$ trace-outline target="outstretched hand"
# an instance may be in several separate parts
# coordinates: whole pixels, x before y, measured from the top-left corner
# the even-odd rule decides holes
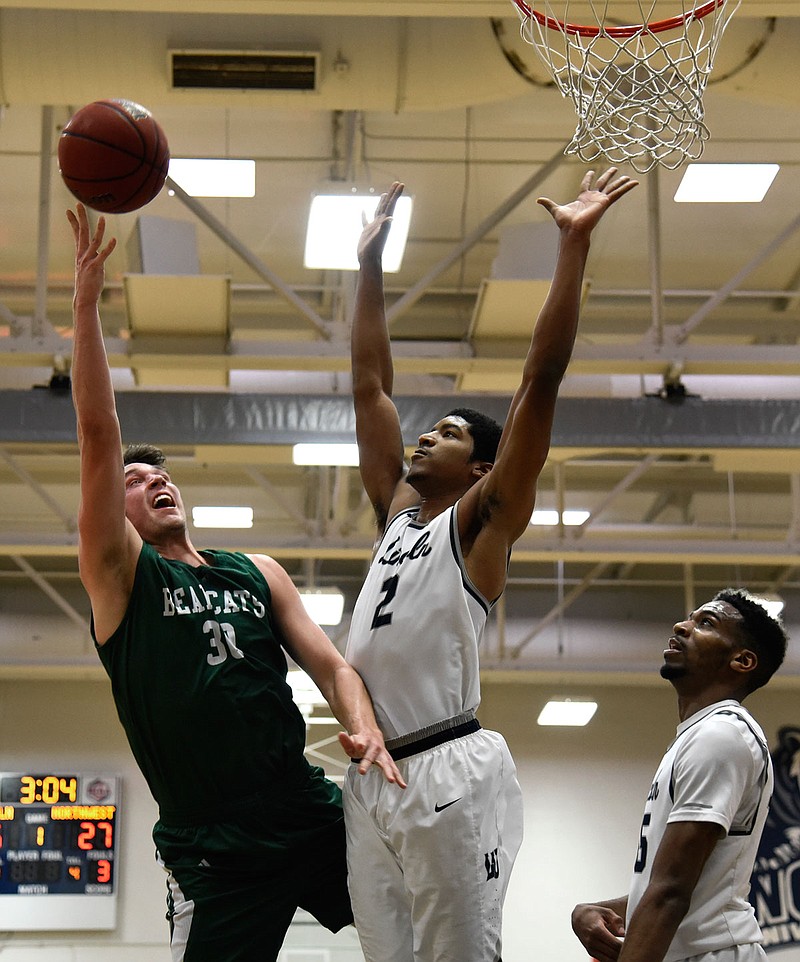
[[[78,202],[75,212],[68,209],[66,215],[72,229],[75,242],[75,294],[98,300],[104,284],[104,264],[116,246],[116,239],[112,238],[102,248],[105,232],[105,218],[101,215],[93,234],[91,231],[85,206]]]
[[[365,259],[374,258],[380,260],[386,243],[390,228],[393,214],[396,204],[404,189],[404,185],[399,182],[394,182],[386,193],[382,194],[376,209],[374,217],[371,221],[365,222],[356,253],[361,264]]]
[[[339,732],[339,741],[346,754],[352,759],[358,760],[358,770],[361,775],[365,774],[373,764],[382,770],[384,778],[387,782],[396,784],[403,789],[407,786],[396,764],[383,743],[383,739],[379,732],[372,732],[349,733]]]
[[[560,205],[547,197],[541,197],[536,201],[550,213],[561,230],[571,230],[590,233],[597,224],[607,209],[621,197],[637,186],[638,182],[625,175],[616,176],[618,168],[610,167],[599,176],[593,188],[594,171],[588,171],[582,180],[579,194],[575,201],[567,205]]]

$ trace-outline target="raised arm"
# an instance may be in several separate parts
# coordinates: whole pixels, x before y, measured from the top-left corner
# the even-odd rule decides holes
[[[568,205],[558,205],[547,197],[537,200],[551,214],[559,230],[558,259],[550,290],[537,320],[524,364],[520,385],[512,400],[494,466],[474,491],[466,494],[467,510],[475,511],[497,543],[497,553],[501,558],[527,527],[534,505],[537,481],[548,454],[558,389],[570,359],[577,331],[583,278],[592,231],[610,206],[638,183],[624,175],[616,177],[616,168],[608,168],[593,186],[594,174],[591,170],[583,179],[577,199]]]
[[[391,505],[405,471],[403,441],[398,413],[392,399],[393,367],[384,300],[382,257],[395,205],[404,188],[402,184],[396,182],[381,197],[373,220],[364,227],[358,246],[359,271],[351,333],[352,380],[361,476],[366,491],[374,508],[380,531],[385,526]],[[415,492],[408,486],[408,504],[415,500]]]
[[[281,565],[267,555],[252,555],[252,559],[267,580],[270,588],[273,610],[280,628],[285,648],[297,664],[305,670],[319,688],[339,722],[345,727],[346,733],[340,734],[340,742],[349,756],[360,759],[359,770],[363,775],[373,763],[381,768],[386,781],[406,786],[386,747],[375,718],[371,700],[360,676],[344,659],[324,632],[308,615],[293,583]]]
[[[101,328],[98,305],[104,282],[104,265],[117,244],[113,238],[103,248],[105,221],[101,216],[95,231],[91,232],[85,208],[79,203],[75,211],[66,212],[75,238],[76,257],[73,307],[74,327],[73,356],[71,372],[73,404],[76,410],[80,463],[79,553],[80,575],[92,603],[97,641],[102,644],[119,624],[127,604],[142,540],[125,518],[125,499],[120,430],[109,368]]]

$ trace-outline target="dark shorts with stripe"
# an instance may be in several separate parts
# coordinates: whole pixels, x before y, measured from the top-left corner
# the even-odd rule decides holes
[[[208,824],[174,826],[160,821],[154,831],[159,860],[168,872],[168,912],[173,962],[272,962],[277,958],[296,909],[301,907],[334,933],[353,921],[347,883],[345,833],[338,788],[322,778],[319,783],[306,786],[302,792],[292,792],[278,805],[254,797],[233,820]]]

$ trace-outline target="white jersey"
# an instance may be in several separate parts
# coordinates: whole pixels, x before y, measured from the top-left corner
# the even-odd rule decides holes
[[[361,676],[373,700],[377,720],[386,739],[394,739],[477,709],[480,699],[478,646],[491,605],[477,590],[467,576],[458,538],[455,505],[425,524],[416,520],[419,508],[405,509],[391,520],[380,543],[354,609],[345,657]]]
[[[669,962],[762,940],[753,908],[747,900],[751,874],[773,787],[772,763],[764,733],[749,713],[735,700],[725,700],[697,712],[678,726],[676,737],[661,762],[646,802],[639,849],[628,900],[628,922],[649,883],[651,866],[668,823],[698,821],[718,823],[726,833],[714,847],[696,885],[688,913],[682,921],[664,959]]]

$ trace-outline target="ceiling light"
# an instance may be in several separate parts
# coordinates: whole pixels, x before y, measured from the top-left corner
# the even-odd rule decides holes
[[[586,700],[575,700],[566,698],[550,700],[544,707],[538,716],[537,723],[541,726],[569,726],[578,727],[585,726],[596,712],[597,702]]]
[[[203,159],[180,159],[172,158],[169,167],[169,175],[188,195],[196,197],[255,197],[255,160]]]
[[[301,669],[290,669],[287,674],[287,682],[292,690],[293,699],[304,716],[309,716],[317,706],[323,706],[327,704],[321,692],[309,675]]]
[[[756,597],[756,600],[760,602],[770,615],[771,617],[776,618],[780,617],[785,605],[784,599],[779,594],[772,592],[768,592]]]
[[[380,194],[373,192],[358,192],[354,187],[347,192],[319,193],[313,197],[308,222],[304,260],[304,266],[308,268],[350,270],[358,270],[357,245],[365,222],[373,218]],[[401,196],[396,204],[391,227],[386,243],[382,260],[383,272],[390,273],[399,271],[410,225],[412,200],[410,196]]]
[[[253,511],[252,507],[227,506],[197,506],[192,509],[192,517],[194,528],[251,528],[253,524]]]
[[[297,465],[321,465],[344,466],[357,466],[359,462],[358,448],[356,444],[316,443],[302,443],[293,445],[293,463]]]
[[[762,201],[779,169],[778,164],[689,164],[686,169],[682,180],[674,197],[675,201],[681,203],[753,203]]]
[[[344,597],[341,591],[335,588],[307,588],[299,591],[302,602],[311,619],[319,625],[338,625],[342,619],[344,604]]]
[[[530,525],[553,526],[559,524],[559,513],[557,510],[535,509],[531,517]],[[561,520],[565,526],[578,526],[584,523],[590,517],[590,512],[586,510],[566,510],[562,512]]]

